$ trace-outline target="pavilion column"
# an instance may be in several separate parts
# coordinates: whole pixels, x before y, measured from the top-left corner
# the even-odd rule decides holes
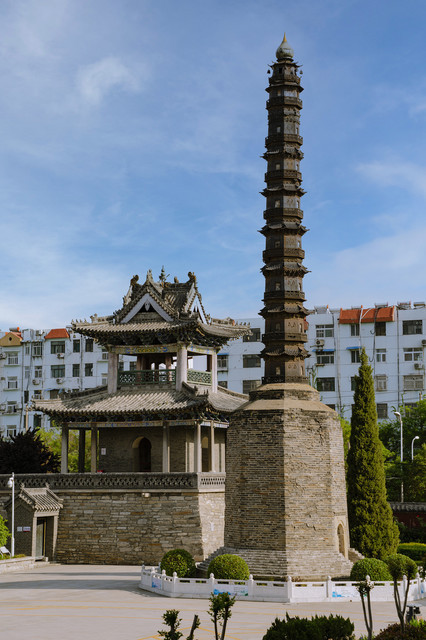
[[[199,474],[202,470],[202,461],[201,438],[201,423],[197,422],[194,429],[194,472]]]
[[[136,364],[136,370],[139,371],[144,370],[143,363],[144,356],[140,354],[137,355]]]
[[[68,474],[68,461],[69,439],[69,429],[68,424],[63,426],[62,427],[61,452],[61,474]]]
[[[85,441],[86,429],[79,429],[79,438],[78,461],[78,473],[85,473]]]
[[[97,471],[97,440],[98,430],[95,425],[94,427],[92,424],[91,431],[91,473],[96,473]]]
[[[117,353],[108,352],[108,393],[111,394],[117,392],[118,376],[118,365],[119,357]]]
[[[210,456],[209,465],[211,473],[216,471],[215,447],[215,438],[214,425],[214,421],[211,421],[210,426]]]
[[[163,432],[162,465],[162,473],[170,473],[170,443],[169,439],[170,435],[170,429],[168,424],[164,422],[163,427]]]
[[[217,366],[217,353],[216,351],[212,354],[211,359],[211,364],[212,386],[212,392],[217,392],[218,383]]]
[[[188,359],[186,346],[181,345],[177,353],[176,378],[176,389],[179,390],[182,388],[182,383],[187,381],[187,372],[188,364],[187,359]]]

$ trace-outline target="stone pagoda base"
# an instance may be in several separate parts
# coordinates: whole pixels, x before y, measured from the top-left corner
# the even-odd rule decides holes
[[[351,567],[347,515],[343,439],[339,418],[335,411],[320,402],[319,393],[307,384],[277,383],[264,385],[250,393],[250,401],[233,414],[227,435],[224,548],[220,552],[236,552],[247,560],[251,573],[258,575],[312,579],[348,575]]]

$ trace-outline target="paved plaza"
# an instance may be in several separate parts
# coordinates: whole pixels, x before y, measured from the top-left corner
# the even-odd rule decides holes
[[[208,601],[200,599],[185,599],[169,598],[140,591],[138,587],[140,568],[132,566],[55,565],[41,564],[34,569],[0,576],[0,640],[113,640],[150,640],[159,638],[157,631],[163,628],[162,615],[166,609],[178,609],[181,613],[184,638],[189,631],[194,614],[200,614],[201,627],[196,634],[196,640],[213,640],[213,628],[207,612]],[[286,612],[303,617],[325,613],[333,613],[352,618],[358,635],[365,631],[360,603],[285,604],[260,602],[236,602],[228,625],[227,640],[260,640],[275,617],[283,618]],[[394,603],[373,603],[373,613],[376,631],[397,620]]]

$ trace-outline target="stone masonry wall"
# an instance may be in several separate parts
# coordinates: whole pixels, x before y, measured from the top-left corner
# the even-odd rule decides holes
[[[348,536],[342,432],[337,414],[319,401],[319,394],[309,385],[287,384],[264,385],[250,395],[251,401],[233,415],[227,435],[225,541],[225,547],[248,550],[258,567],[264,566],[264,574],[271,574],[271,569],[282,575],[306,577],[325,577],[329,575],[345,575],[351,565],[339,550],[337,527],[342,524],[346,539],[346,552],[349,545]],[[277,567],[277,557],[281,558],[281,566]]]
[[[157,564],[165,552],[176,547],[186,548],[199,561],[223,543],[224,492],[206,494],[190,493],[152,493],[149,498],[143,498],[140,492],[123,491],[119,492],[56,492],[63,500],[63,507],[59,516],[56,560],[63,563],[114,564]],[[210,528],[210,521],[214,521],[214,529]]]

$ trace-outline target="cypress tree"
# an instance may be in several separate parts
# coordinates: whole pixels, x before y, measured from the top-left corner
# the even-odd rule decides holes
[[[379,437],[373,377],[364,348],[361,354],[361,363],[358,374],[355,378],[354,402],[351,421],[350,446],[347,459],[348,467],[347,475],[348,493],[348,512],[351,546],[366,556],[382,559],[395,552],[399,539],[398,527],[394,521],[392,512],[386,496],[385,474],[381,443]]]

